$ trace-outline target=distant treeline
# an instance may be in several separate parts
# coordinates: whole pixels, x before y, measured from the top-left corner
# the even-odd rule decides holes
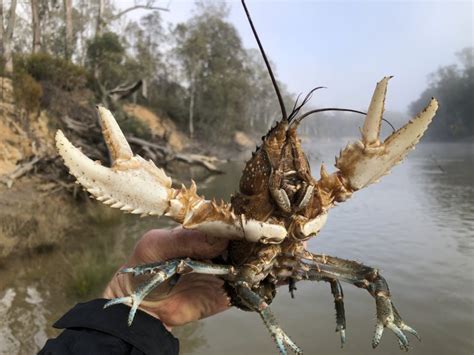
[[[456,54],[458,59],[459,63],[439,68],[436,72],[432,73],[430,83],[428,87],[421,95],[421,97],[410,105],[410,111],[413,115],[422,110],[431,97],[436,97],[440,103],[440,107],[436,116],[427,133],[427,137],[433,140],[457,140],[462,139],[474,141],[474,47],[468,47]]]
[[[157,113],[169,116],[189,135],[219,143],[229,142],[233,133],[238,130],[263,134],[280,115],[278,103],[260,53],[254,49],[245,49],[235,27],[228,22],[229,7],[225,3],[211,2],[197,2],[192,17],[184,23],[165,27],[162,20],[162,11],[153,0],[138,1],[128,9],[119,8],[111,1],[66,0],[62,3],[43,0],[29,0],[29,7],[11,0],[8,12],[1,1],[1,19],[5,25],[0,30],[1,57],[3,62],[3,75],[14,77],[17,96],[27,112],[36,112],[38,105],[48,101],[39,97],[48,95],[50,85],[69,91],[88,89],[94,93],[97,102],[113,104],[124,97],[150,107]],[[147,14],[138,20],[124,15],[137,9],[148,10]],[[295,98],[280,83],[285,100],[290,108]],[[143,85],[132,97],[127,94],[139,80]]]
[[[86,97],[85,89],[93,93],[95,102],[113,105],[124,99],[146,105],[156,112],[168,116],[189,135],[219,143],[227,143],[236,129],[262,135],[281,115],[272,85],[260,54],[257,50],[244,48],[236,29],[228,20],[229,7],[223,2],[197,1],[192,17],[185,22],[164,27],[162,12],[174,10],[160,8],[154,0],[137,0],[129,8],[117,7],[112,0],[66,0],[62,2],[45,0],[29,0],[25,2],[11,1],[0,1],[0,60],[4,75],[13,77],[17,102],[27,113],[38,112],[38,108],[46,109],[51,96],[57,96],[58,89]],[[438,97],[441,107],[438,116],[428,134],[436,139],[455,139],[474,135],[473,113],[473,48],[462,50],[459,56],[461,67],[454,65],[439,69],[433,76],[429,87],[418,100],[411,105],[410,111],[418,112],[431,96]],[[321,116],[304,126],[308,134],[324,137],[350,135],[357,132],[361,117],[346,119],[346,114]],[[292,107],[296,98],[280,82],[280,88],[288,109]],[[140,19],[126,15],[138,9],[148,11]],[[140,91],[134,91],[140,84]]]
[[[439,102],[440,106],[436,116],[425,135],[425,139],[446,141],[455,140],[466,140],[474,141],[474,48],[470,47],[462,50],[456,54],[459,63],[439,68],[436,72],[430,74],[428,88],[421,94],[419,99],[412,103],[409,107],[409,114],[403,114],[399,112],[385,112],[384,117],[397,129],[425,108],[431,97],[435,97]],[[317,140],[322,142],[333,139],[359,136],[359,129],[363,123],[363,117],[353,114],[337,112],[308,118],[301,128],[302,132],[311,139]],[[392,130],[388,122],[382,122],[382,137],[390,134]]]

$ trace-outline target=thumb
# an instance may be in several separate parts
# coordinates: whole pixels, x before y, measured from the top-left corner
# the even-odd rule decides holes
[[[224,252],[228,244],[228,240],[222,239],[214,239],[210,242],[204,233],[194,230],[189,230],[177,228],[172,230],[158,229],[147,232],[137,244],[130,262],[147,263],[159,261],[163,261],[175,258],[186,257],[197,259],[211,259],[220,255]]]

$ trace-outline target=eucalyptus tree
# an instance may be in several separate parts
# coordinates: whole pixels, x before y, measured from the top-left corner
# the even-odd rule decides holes
[[[250,74],[248,69],[245,65],[246,54],[239,36],[234,26],[227,21],[228,7],[222,3],[198,4],[196,14],[185,23],[178,24],[174,31],[176,42],[175,55],[181,65],[188,88],[189,103],[188,108],[188,127],[190,136],[194,136],[195,130],[209,138],[222,141],[228,137],[230,133],[237,129],[245,129],[249,122],[242,116],[245,112],[246,100],[246,94],[250,89]]]
[[[151,83],[155,81],[159,75],[163,70],[164,64],[163,60],[164,52],[163,44],[166,40],[166,35],[164,30],[160,11],[154,11],[144,16],[138,21],[130,21],[127,26],[124,34],[125,44],[131,57],[137,58],[134,61],[133,70],[136,77],[141,79],[143,83],[142,88],[142,93],[144,97],[150,99],[153,92],[149,90]]]
[[[430,75],[430,82],[427,89],[421,95],[421,97],[410,105],[410,109],[411,113],[416,113],[418,108],[422,107],[422,101],[434,97],[438,98],[440,105],[437,115],[437,119],[433,121],[430,129],[426,135],[432,139],[443,140],[450,140],[474,137],[474,102],[473,98],[474,86],[474,47],[467,47],[456,54],[458,63],[442,67]]]
[[[4,9],[4,1],[0,0],[0,47],[1,57],[4,64],[4,72],[7,74],[11,74],[13,71],[13,59],[12,55],[13,43],[13,37],[16,19],[16,14],[17,0],[11,0],[9,9],[6,15]]]

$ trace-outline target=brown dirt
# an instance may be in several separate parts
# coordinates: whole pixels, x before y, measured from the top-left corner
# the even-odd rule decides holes
[[[0,185],[0,260],[14,253],[22,253],[26,251],[37,250],[48,248],[60,243],[71,227],[71,216],[77,219],[80,215],[75,206],[71,204],[72,198],[63,194],[49,194],[39,191],[42,182],[36,178],[22,179],[22,184],[16,184],[10,189]]]
[[[33,114],[28,117],[27,121],[20,119],[25,113],[20,111],[15,105],[11,80],[7,78],[0,78],[0,175],[11,173],[16,168],[16,164],[20,161],[40,152],[45,153],[52,151],[53,147],[53,134],[48,127],[48,117],[44,111],[39,114]],[[29,127],[27,132],[25,125]]]
[[[168,118],[160,117],[148,109],[140,105],[132,104],[127,104],[123,106],[124,111],[129,115],[137,119],[149,127],[153,134],[165,140],[175,151],[180,152],[187,146],[188,142],[187,137],[181,132],[177,128],[174,122]]]
[[[15,168],[18,161],[31,154],[31,147],[25,131],[19,126],[19,118],[16,116],[11,79],[1,78],[0,81],[1,88],[0,115],[0,174],[6,174],[12,172]]]
[[[239,150],[244,150],[254,148],[256,144],[254,140],[250,138],[247,134],[241,131],[236,131],[233,136],[233,140],[234,142],[237,146]]]

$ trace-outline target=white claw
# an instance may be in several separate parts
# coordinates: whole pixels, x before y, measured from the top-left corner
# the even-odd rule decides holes
[[[97,106],[98,113],[103,135],[108,149],[110,154],[113,165],[116,161],[132,159],[133,153],[124,135],[115,119],[109,110],[106,109],[102,106]]]
[[[347,182],[350,188],[355,191],[375,182],[390,171],[392,167],[402,161],[409,151],[417,144],[431,122],[437,110],[438,106],[437,101],[433,98],[425,109],[412,120],[404,126],[392,134],[382,143],[379,141],[380,125],[384,109],[384,102],[388,81],[391,77],[386,77],[377,84],[362,131],[362,136],[361,140],[347,146],[341,153],[339,157],[336,161],[336,167],[341,171],[342,175]]]
[[[211,201],[205,200],[197,194],[195,184],[189,189],[184,188],[177,190],[173,189],[171,180],[162,169],[158,168],[152,161],[148,161],[133,153],[125,137],[110,111],[102,107],[98,107],[99,116],[103,134],[113,163],[111,168],[106,167],[97,162],[93,161],[86,156],[67,139],[60,130],[56,135],[56,146],[71,174],[75,176],[78,182],[98,200],[114,208],[119,208],[123,211],[143,215],[153,215],[160,216],[165,214],[184,226],[184,228],[195,229],[205,232],[210,236],[229,239],[246,239],[253,242],[280,243],[287,235],[286,228],[282,225],[254,220],[243,221],[233,213],[230,205],[218,205]]]
[[[86,156],[67,139],[60,130],[56,135],[56,146],[71,174],[75,176],[80,184],[90,191],[92,195],[103,202],[117,208],[126,205],[128,210],[141,208],[147,211],[154,212],[161,215],[168,207],[171,190],[171,179],[159,168],[138,156],[136,156],[124,161],[124,157],[130,152],[128,145],[121,142],[123,134],[118,132],[113,123],[107,121],[111,118],[106,115],[104,126],[106,130],[104,134],[112,156],[115,160],[113,168],[109,168],[93,161]],[[103,110],[101,117],[104,117]]]
[[[362,137],[363,143],[367,146],[376,145],[380,145],[379,138],[380,130],[384,108],[385,100],[387,89],[388,81],[393,77],[385,77],[379,82],[378,82],[372,98],[364,124],[362,131]]]

